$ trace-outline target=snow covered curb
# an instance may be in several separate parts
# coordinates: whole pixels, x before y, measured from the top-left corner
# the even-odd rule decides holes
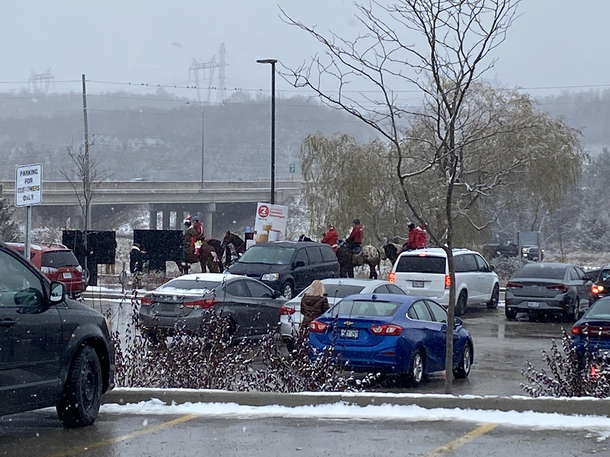
[[[246,406],[259,406],[276,405],[288,407],[310,406],[341,403],[363,407],[373,405],[415,405],[425,409],[437,409],[435,408],[482,410],[552,413],[572,415],[593,415],[610,417],[610,399],[580,398],[533,398],[521,396],[504,397],[492,396],[475,396],[471,395],[457,396],[440,394],[384,393],[313,393],[309,392],[297,393],[243,392],[232,392],[215,390],[123,388],[116,388],[103,397],[104,404],[133,404],[158,399],[166,404],[205,403],[233,403]]]

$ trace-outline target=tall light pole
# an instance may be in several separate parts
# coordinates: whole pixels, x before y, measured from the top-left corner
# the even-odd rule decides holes
[[[187,101],[186,104],[194,106],[201,112],[202,116],[201,139],[201,189],[205,188],[204,187],[204,162],[205,140],[205,111],[201,107],[197,105]]]
[[[271,64],[271,69],[272,73],[271,78],[271,194],[270,203],[275,205],[275,65],[278,59],[262,59],[257,61],[257,63],[266,64]]]

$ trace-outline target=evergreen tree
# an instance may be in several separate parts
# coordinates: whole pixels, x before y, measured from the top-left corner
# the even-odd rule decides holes
[[[12,219],[12,216],[15,211],[15,207],[3,194],[2,186],[0,183],[0,241],[5,241],[9,242],[17,240],[18,231],[18,227]]]

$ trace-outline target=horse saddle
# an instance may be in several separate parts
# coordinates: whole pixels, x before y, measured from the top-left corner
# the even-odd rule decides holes
[[[354,255],[359,255],[361,253],[362,249],[362,247],[361,246],[358,246],[354,247],[352,251],[353,251]]]

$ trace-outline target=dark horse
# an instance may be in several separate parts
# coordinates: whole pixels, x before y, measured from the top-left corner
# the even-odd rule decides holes
[[[383,253],[385,256],[391,263],[393,266],[401,252],[404,250],[403,245],[396,243],[388,242],[382,246]]]
[[[340,268],[340,277],[347,278],[345,277],[354,278],[354,267],[357,266],[368,265],[370,269],[369,279],[377,279],[378,275],[377,270],[380,265],[380,254],[378,249],[371,245],[363,245],[359,254],[354,254],[352,250],[344,245],[338,247],[336,253]]]
[[[220,241],[216,239],[206,239],[205,242],[213,248],[216,255],[217,259],[216,263],[218,264],[219,272],[224,272],[224,266],[222,260],[224,250],[222,246]],[[182,259],[175,261],[181,274],[188,274],[191,264]],[[206,263],[205,259],[201,258],[200,263],[202,272],[206,272]],[[209,266],[207,269],[209,270]]]
[[[230,246],[232,245],[238,257],[245,252],[246,245],[245,241],[235,234],[227,231],[225,235],[221,244],[221,249],[225,250],[225,262],[226,266],[232,265],[232,256]]]

